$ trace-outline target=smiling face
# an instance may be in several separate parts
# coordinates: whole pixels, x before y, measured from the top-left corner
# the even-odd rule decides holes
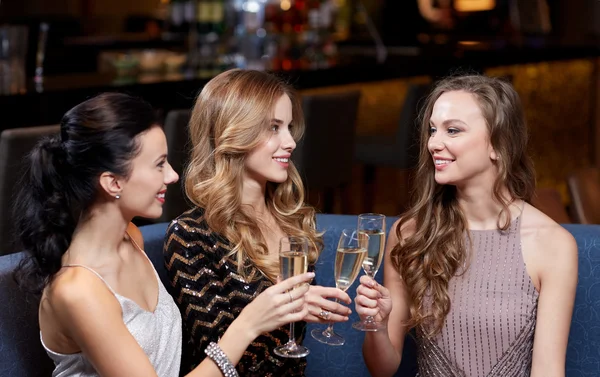
[[[167,144],[165,134],[160,127],[156,126],[138,136],[141,147],[139,154],[131,161],[131,173],[127,180],[122,183],[119,203],[121,210],[129,216],[133,217],[138,216],[148,218],[156,218],[161,216],[167,185],[174,183],[179,179],[178,175],[172,168],[167,160]]]
[[[435,179],[438,184],[453,185],[461,186],[467,183],[476,181],[484,182],[488,180],[492,183],[497,175],[497,169],[494,163],[497,157],[489,141],[489,131],[479,105],[474,95],[463,91],[450,91],[443,94],[438,98],[434,105],[430,120],[430,136],[428,142],[428,148],[435,166]]]
[[[268,133],[264,136],[264,140],[250,152],[245,160],[245,174],[244,179],[246,183],[251,180],[263,185],[269,182],[281,183],[287,181],[291,154],[296,146],[294,139],[291,134],[292,110],[292,104],[290,98],[284,94],[276,102]]]

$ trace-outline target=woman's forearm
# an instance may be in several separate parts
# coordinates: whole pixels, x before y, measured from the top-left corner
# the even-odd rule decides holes
[[[256,337],[256,335],[252,334],[241,322],[240,320],[236,319],[231,324],[219,341],[218,345],[228,358],[232,365],[237,365],[247,348]],[[207,357],[192,371],[185,377],[222,377],[223,374],[214,361]]]
[[[401,361],[402,349],[396,350],[391,342],[387,331],[379,331],[375,332],[367,332],[363,344],[363,356],[368,369],[373,377],[388,377],[393,375],[397,370]]]

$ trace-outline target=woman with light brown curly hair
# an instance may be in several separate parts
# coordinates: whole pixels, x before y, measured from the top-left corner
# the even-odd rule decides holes
[[[315,229],[315,210],[304,203],[304,188],[291,156],[304,129],[302,110],[295,91],[275,76],[260,71],[230,70],[212,79],[203,89],[196,101],[189,126],[192,149],[191,161],[185,172],[185,187],[187,195],[196,207],[178,217],[168,228],[164,250],[167,269],[174,288],[174,296],[182,313],[184,325],[184,357],[181,368],[184,373],[203,360],[206,347],[217,342],[228,365],[234,365],[241,376],[303,376],[306,363],[305,359],[277,357],[273,350],[288,341],[289,335],[288,326],[277,312],[279,307],[265,295],[270,288],[278,287],[279,261],[279,240],[285,236],[306,237],[309,241],[309,270],[314,270],[314,265],[322,246],[321,236]],[[350,309],[326,298],[335,298],[349,304],[349,295],[338,289],[311,285],[303,296],[301,323],[296,325],[299,334],[303,331],[304,322],[347,321]]]
[[[393,225],[386,249],[383,286],[364,276],[357,290],[356,308],[360,317],[370,315],[387,326],[387,330],[367,333],[363,347],[365,361],[373,376],[392,376],[400,365],[405,335],[414,328],[418,347],[419,376],[564,376],[566,351],[577,280],[577,246],[572,235],[529,203],[535,189],[535,172],[527,153],[527,131],[520,99],[510,84],[499,79],[482,76],[460,76],[446,79],[437,84],[426,101],[421,119],[421,148],[415,183],[417,190],[412,208]]]

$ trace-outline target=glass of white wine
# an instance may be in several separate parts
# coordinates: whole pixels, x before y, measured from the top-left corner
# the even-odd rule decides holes
[[[359,273],[366,254],[368,243],[368,237],[359,237],[358,233],[356,229],[343,229],[341,233],[337,248],[334,271],[335,283],[337,288],[345,292],[354,282]],[[311,336],[318,341],[325,344],[337,346],[345,344],[345,340],[342,335],[336,334],[333,330],[333,322],[330,322],[325,330],[313,329],[311,332]]]
[[[307,272],[308,264],[308,239],[304,237],[286,236],[281,239],[279,247],[280,275],[281,279],[284,280],[294,276],[303,274]],[[291,358],[301,358],[306,356],[310,353],[309,349],[296,343],[294,332],[294,322],[290,323],[290,337],[287,343],[274,349],[274,353],[280,357]]]
[[[358,215],[358,228],[359,238],[364,237],[368,239],[367,254],[364,259],[362,265],[365,274],[371,278],[374,278],[381,264],[384,255],[386,223],[385,222],[385,215],[370,213]],[[353,323],[353,328],[363,331],[377,331],[386,328],[383,324],[375,322],[373,316],[368,316],[362,321]]]

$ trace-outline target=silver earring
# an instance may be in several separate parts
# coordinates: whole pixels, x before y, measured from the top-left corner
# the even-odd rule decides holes
[[[116,199],[120,199],[120,195],[116,195],[115,197]]]

